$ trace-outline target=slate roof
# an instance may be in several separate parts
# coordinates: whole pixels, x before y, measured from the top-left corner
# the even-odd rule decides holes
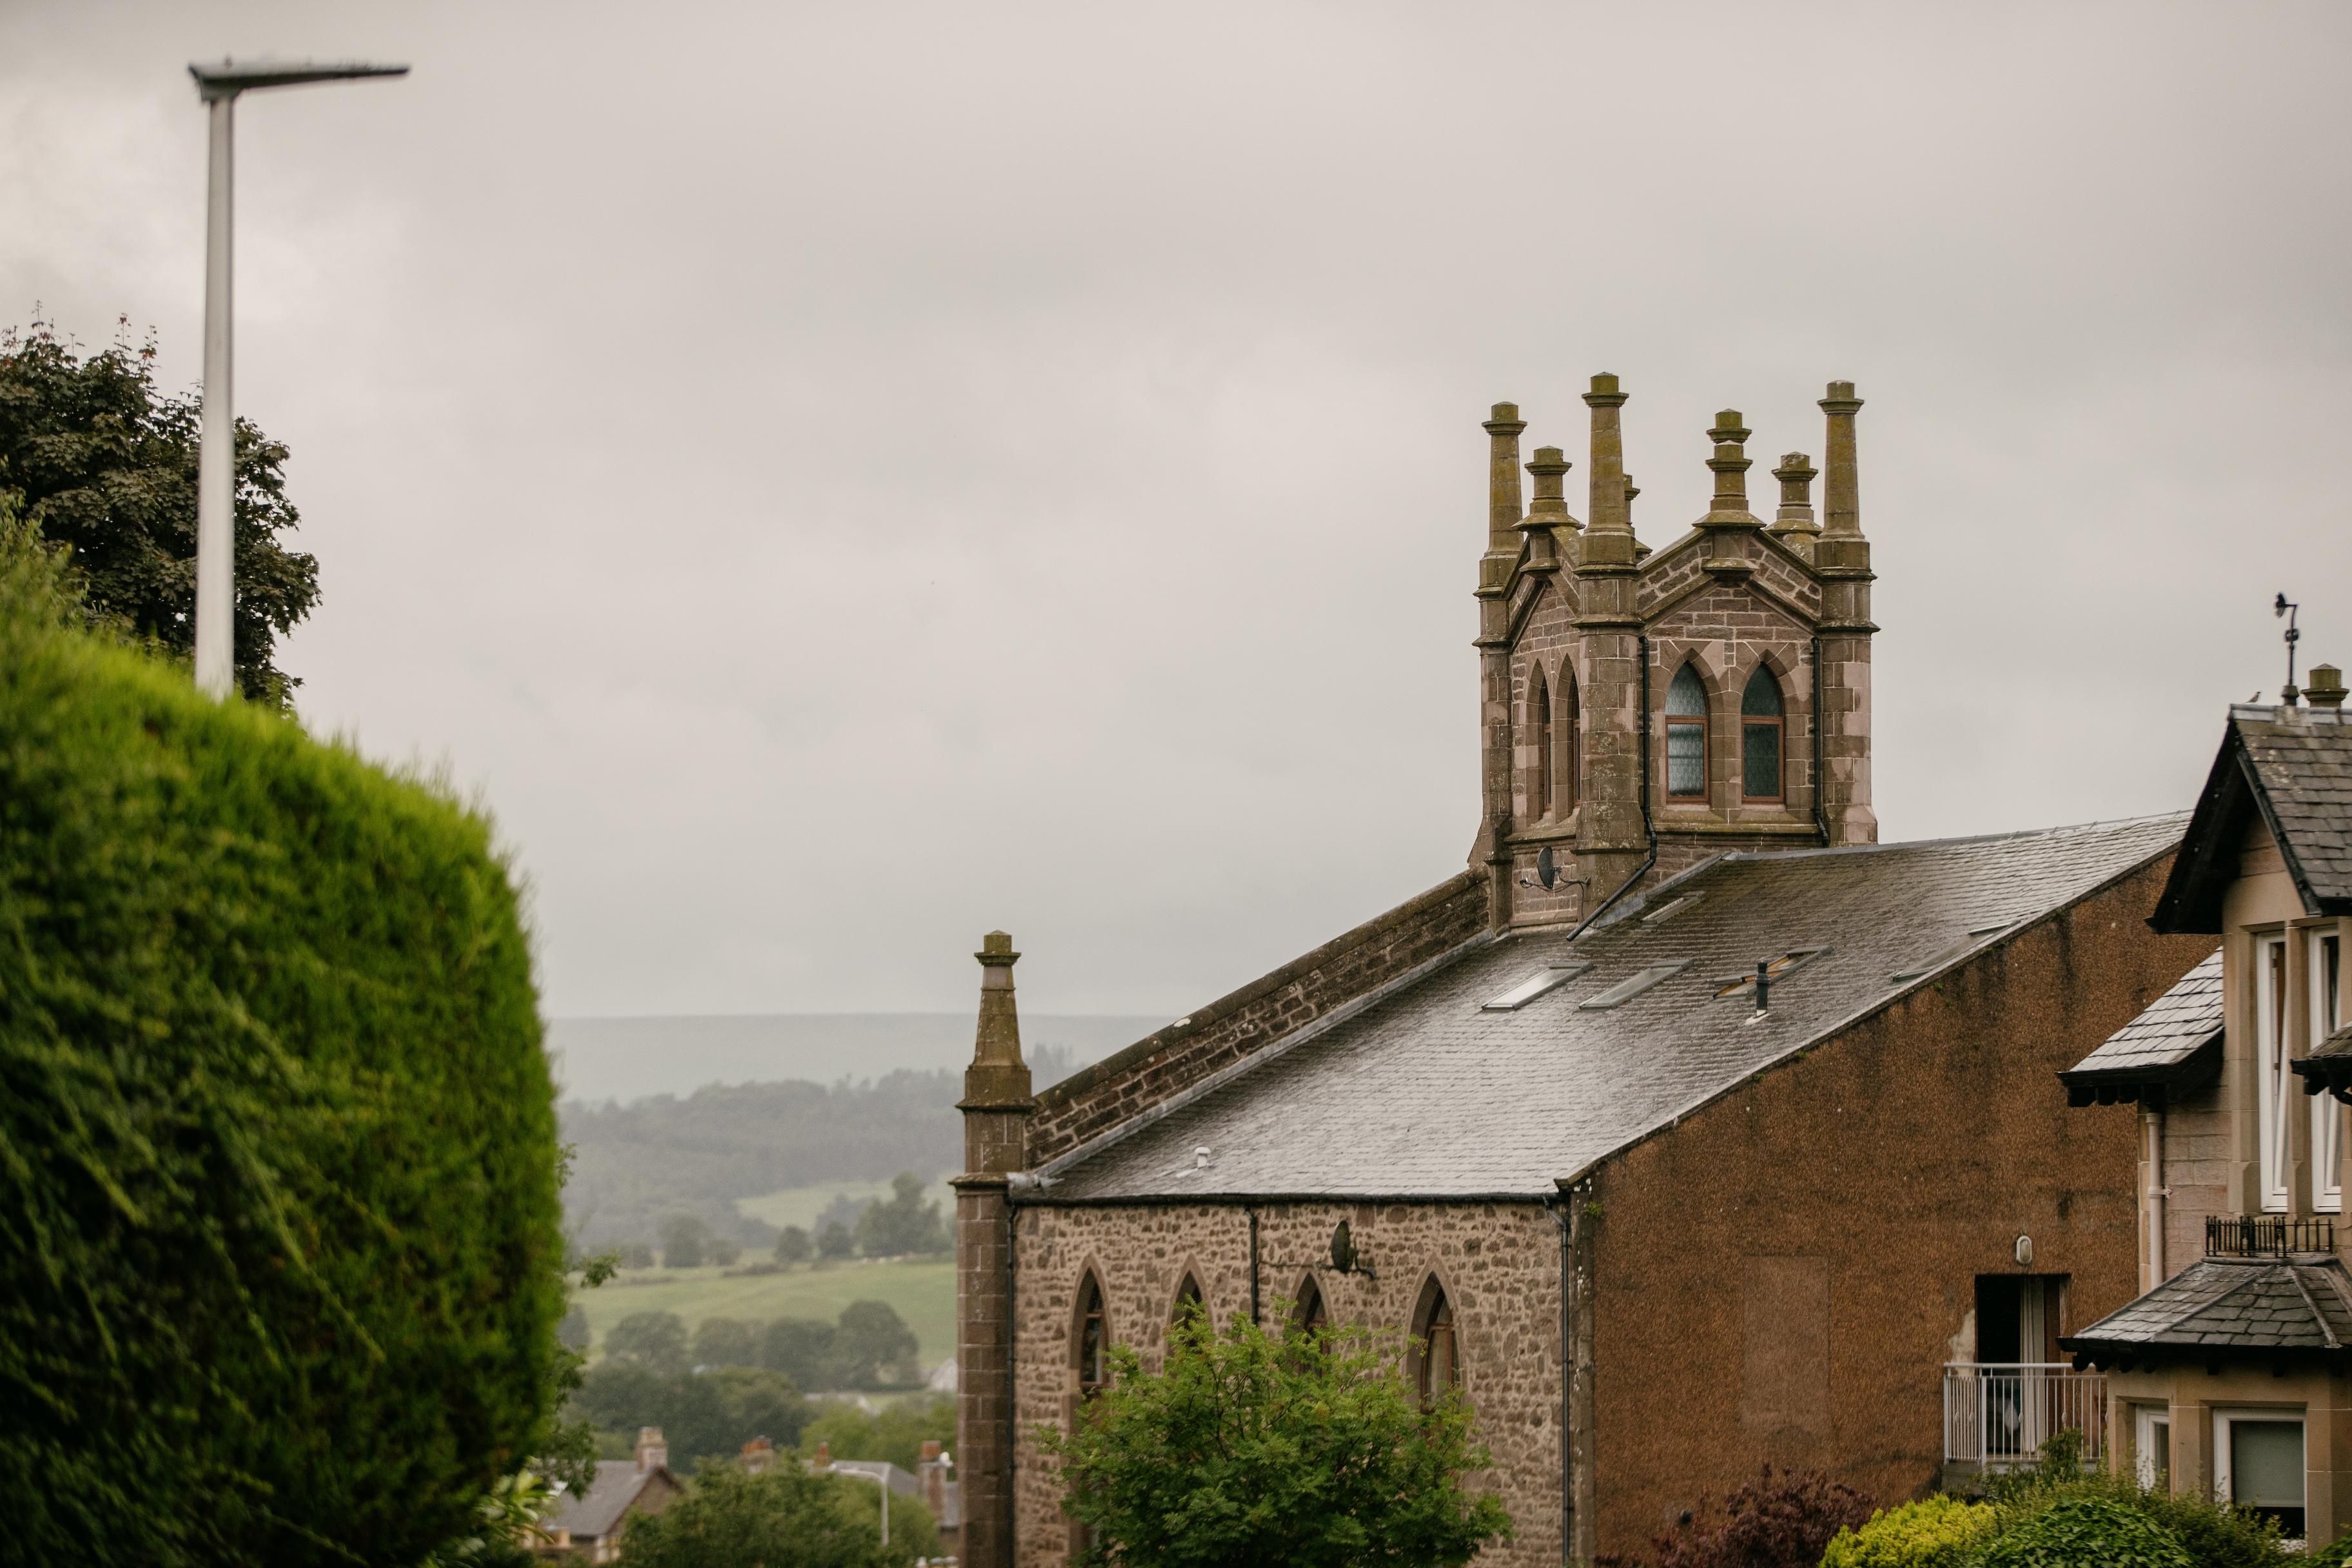
[[[2184,1089],[2200,1085],[2219,1070],[2225,1012],[2222,952],[2218,947],[2144,1011],[2061,1077],[2075,1106],[2135,1098],[2145,1088]]]
[[[1988,837],[1791,852],[1725,854],[1659,886],[1569,946],[1560,931],[1477,937],[1415,983],[1334,1024],[1309,1026],[1042,1168],[1048,1184],[1023,1202],[1076,1203],[1205,1195],[1237,1197],[1538,1196],[1798,1050],[2174,847],[2187,818],[2179,815]],[[1749,995],[1717,999],[1721,984],[1753,973],[1756,962],[1809,949],[1823,950],[1773,984],[1769,1012],[1758,1019]],[[1510,1012],[1481,1007],[1552,965],[1591,967]],[[1640,971],[1672,963],[1685,966],[1614,1008],[1585,1006]]]
[[[574,1540],[600,1539],[612,1531],[655,1474],[661,1473],[660,1467],[641,1470],[635,1460],[598,1461],[593,1483],[587,1493],[566,1497],[558,1511],[545,1523],[548,1530],[568,1529]]]
[[[2210,1257],[2200,1259],[2131,1303],[2060,1342],[2062,1348],[2100,1366],[2148,1360],[2340,1359],[2352,1340],[2352,1279],[2332,1255],[2313,1253],[2277,1258]]]
[[[2309,916],[2352,914],[2352,721],[2339,710],[2232,705],[2223,743],[2193,814],[2185,842],[2151,922],[2159,931],[2219,931],[2221,892],[2237,875],[2237,857],[2248,820],[2258,811],[2276,841]]]

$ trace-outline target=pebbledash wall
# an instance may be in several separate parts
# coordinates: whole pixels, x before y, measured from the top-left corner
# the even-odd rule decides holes
[[[1482,1552],[1481,1563],[1537,1564],[1560,1562],[1560,1228],[1553,1211],[1539,1204],[1290,1204],[1022,1207],[1016,1228],[1015,1404],[1024,1435],[1016,1465],[1018,1563],[1038,1568],[1067,1563],[1073,1543],[1057,1473],[1026,1437],[1035,1426],[1066,1426],[1077,1398],[1075,1334],[1078,1287],[1090,1270],[1103,1289],[1110,1337],[1139,1351],[1148,1370],[1159,1371],[1178,1291],[1188,1272],[1198,1283],[1213,1324],[1250,1311],[1250,1214],[1257,1215],[1261,1321],[1278,1328],[1283,1299],[1296,1301],[1311,1272],[1334,1320],[1403,1331],[1434,1275],[1454,1312],[1463,1382],[1496,1468],[1470,1483],[1498,1493],[1518,1524],[1515,1541]],[[1370,1277],[1335,1272],[1327,1262],[1332,1232],[1344,1218]]]

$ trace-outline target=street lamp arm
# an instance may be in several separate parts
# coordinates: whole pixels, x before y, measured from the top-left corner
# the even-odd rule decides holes
[[[321,81],[406,75],[411,68],[404,64],[379,65],[357,62],[278,61],[263,60],[238,62],[226,58],[217,64],[191,63],[188,68],[198,86],[201,100],[208,102],[235,97],[245,90]]]

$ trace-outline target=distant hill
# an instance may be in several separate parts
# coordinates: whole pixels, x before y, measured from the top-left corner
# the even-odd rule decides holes
[[[551,1029],[551,1052],[568,1093],[560,1109],[562,1136],[576,1151],[566,1202],[568,1222],[583,1246],[654,1240],[661,1219],[689,1213],[751,1248],[772,1245],[775,1228],[738,1210],[737,1201],[827,1184],[881,1183],[903,1170],[930,1180],[961,1166],[961,1129],[956,1110],[973,1022],[943,1015],[560,1021]],[[1024,1047],[1041,1088],[1159,1027],[1156,1018],[1024,1018]],[[621,1089],[660,1085],[622,1101]],[[760,1075],[756,1081],[715,1081],[739,1073]]]

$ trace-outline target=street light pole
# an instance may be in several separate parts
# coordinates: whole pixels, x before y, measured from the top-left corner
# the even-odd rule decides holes
[[[237,62],[226,58],[216,65],[190,64],[209,118],[206,277],[199,475],[194,645],[195,680],[200,691],[225,699],[234,688],[234,577],[235,418],[233,391],[233,138],[235,100],[244,90],[306,82],[406,75],[407,65]]]

